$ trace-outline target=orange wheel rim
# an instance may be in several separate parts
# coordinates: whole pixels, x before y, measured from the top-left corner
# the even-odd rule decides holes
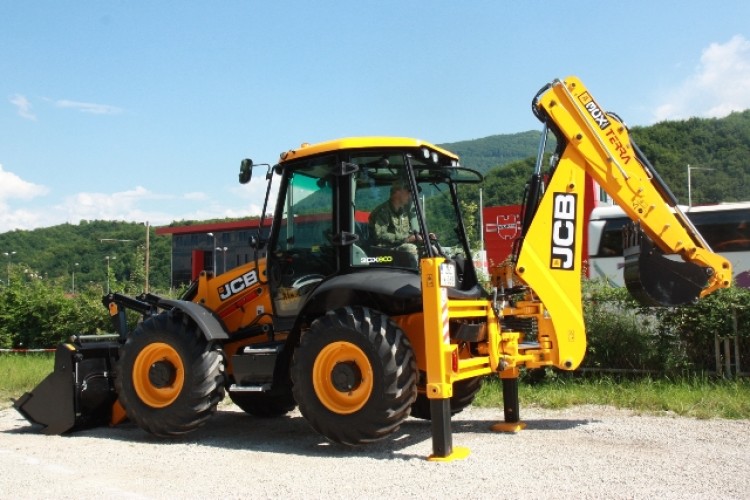
[[[174,402],[182,391],[184,384],[184,366],[181,358],[173,347],[165,343],[152,343],[145,347],[138,355],[134,363],[132,378],[134,389],[143,403],[154,408],[162,408],[168,406]]]
[[[361,409],[371,397],[373,386],[373,374],[371,365],[365,353],[357,346],[348,342],[335,342],[326,346],[318,355],[313,366],[313,383],[316,394],[323,405],[332,412],[339,414],[351,414]]]

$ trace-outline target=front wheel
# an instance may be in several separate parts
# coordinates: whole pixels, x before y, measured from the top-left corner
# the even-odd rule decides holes
[[[348,307],[327,312],[325,316],[315,320],[303,335],[294,355],[292,367],[293,392],[301,412],[314,429],[332,441],[349,445],[361,444],[381,439],[394,432],[409,415],[410,408],[416,397],[416,361],[410,344],[403,331],[384,314],[364,307]]]
[[[137,327],[120,349],[115,383],[119,399],[126,411],[128,418],[145,430],[155,435],[165,437],[181,435],[201,427],[215,411],[224,394],[221,353],[211,348],[200,330],[190,321],[183,321],[172,312],[165,312],[149,318]]]

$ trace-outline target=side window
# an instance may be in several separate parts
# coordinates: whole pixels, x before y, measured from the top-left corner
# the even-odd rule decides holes
[[[700,212],[688,215],[704,238],[714,251],[725,252],[750,250],[750,213],[746,211]]]
[[[331,242],[333,232],[333,200],[330,173],[331,158],[311,160],[307,167],[296,170],[289,182],[275,248],[271,250],[270,278],[273,286],[274,302],[277,314],[281,316],[291,316],[296,315],[303,303],[306,295],[321,281],[336,270],[335,250]]]
[[[602,234],[600,244],[597,255],[599,257],[608,257],[623,256],[622,229],[630,221],[625,218],[614,218],[612,219],[607,219]]]

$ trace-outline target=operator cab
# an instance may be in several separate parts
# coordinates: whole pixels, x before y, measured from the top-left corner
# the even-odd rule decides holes
[[[394,271],[402,273],[398,279],[402,283],[415,283],[419,294],[419,258],[440,256],[453,261],[457,269],[457,293],[468,290],[478,294],[479,289],[458,199],[458,186],[462,184],[479,184],[483,178],[478,172],[460,167],[457,156],[436,146],[414,139],[370,137],[345,139],[303,147],[283,154],[274,171],[280,178],[273,225],[267,244],[268,272],[277,316],[295,317],[315,288],[335,277],[357,274],[356,282],[352,276],[345,286],[378,289],[388,279],[394,279]]]

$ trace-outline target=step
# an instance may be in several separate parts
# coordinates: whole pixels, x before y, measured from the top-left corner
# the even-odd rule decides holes
[[[228,388],[229,392],[255,392],[260,393],[270,391],[272,384],[268,383],[267,384],[255,385],[241,385],[233,384]]]

